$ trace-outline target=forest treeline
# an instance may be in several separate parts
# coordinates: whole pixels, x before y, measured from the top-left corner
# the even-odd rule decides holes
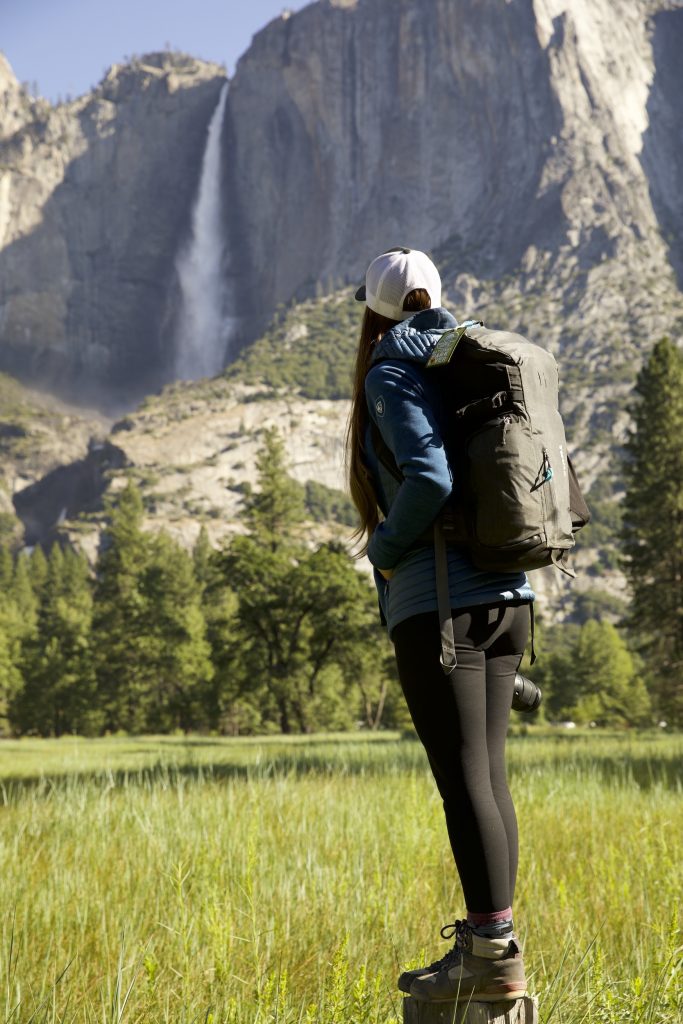
[[[143,531],[143,501],[132,480],[110,501],[97,563],[92,569],[83,555],[55,544],[46,557],[40,548],[14,556],[5,548],[0,554],[0,708],[6,733],[60,735],[69,731],[92,735],[122,730],[130,733],[211,730],[232,734],[344,729],[358,725],[397,724],[395,693],[389,694],[389,644],[376,622],[376,598],[368,580],[340,544],[326,543],[312,549],[306,542],[306,492],[287,475],[282,442],[275,432],[266,432],[258,463],[259,489],[244,496],[244,532],[216,551],[203,529],[191,553],[165,533]]]
[[[18,553],[0,547],[0,732],[41,735],[213,731],[229,735],[408,726],[408,717],[396,679],[391,646],[378,620],[375,590],[341,543],[308,544],[305,491],[288,476],[282,443],[276,432],[265,430],[258,462],[258,487],[245,493],[243,532],[215,550],[203,528],[191,553],[164,533],[143,531],[143,500],[132,481],[108,500],[108,520],[95,566],[69,547]],[[540,609],[536,666],[526,670],[544,689],[543,715],[552,720],[646,726],[664,718],[672,727],[683,723],[683,356],[672,342],[659,341],[639,375],[633,409],[634,429],[625,453],[622,551],[631,587],[631,602],[618,627],[601,617],[601,601],[584,598],[580,623],[546,625]]]

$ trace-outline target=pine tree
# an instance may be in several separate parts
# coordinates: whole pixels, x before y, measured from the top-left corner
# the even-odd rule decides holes
[[[22,640],[25,634],[25,625],[13,594],[14,565],[12,556],[8,548],[0,547],[0,734],[6,734],[12,730],[9,718],[9,707],[23,687],[23,678],[20,667]]]
[[[211,548],[206,531],[203,526],[193,551],[195,573],[201,592],[201,604],[206,627],[206,638],[209,645],[212,668],[212,676],[205,689],[205,701],[204,706],[208,726],[213,729],[222,728],[234,735],[255,730],[260,718],[258,710],[250,700],[244,701],[240,699],[241,685],[239,675],[234,672],[234,663],[237,657],[235,638],[235,627],[238,603],[236,595],[226,579],[223,570],[221,553]]]
[[[150,558],[150,538],[142,531],[143,505],[139,491],[130,480],[125,489],[110,500],[108,505],[109,523],[102,537],[101,550],[96,569],[92,634],[95,669],[100,699],[104,714],[103,725],[106,730],[124,729],[131,732],[143,731],[146,697],[153,682],[149,677],[145,649],[145,597],[143,591],[143,580]]]
[[[554,721],[567,719],[580,697],[580,686],[576,671],[576,654],[581,627],[575,623],[567,622],[546,626],[542,616],[538,616],[535,626],[535,650],[538,658],[532,667],[527,660],[528,650],[522,663],[521,672],[534,680],[541,688],[543,698],[539,714],[539,718]]]
[[[39,598],[46,580],[48,572],[47,560],[42,548],[38,545],[31,552],[28,563],[29,576],[34,595]]]
[[[208,690],[213,673],[201,601],[201,589],[195,575],[192,557],[164,533],[152,535],[142,531],[143,505],[138,489],[130,482],[110,509],[110,522],[104,537],[104,549],[98,562],[93,627],[96,673],[105,712],[105,727],[133,732],[199,728],[207,723]]]
[[[245,519],[252,535],[257,536],[262,543],[274,550],[286,539],[289,544],[295,539],[295,527],[303,521],[305,514],[303,490],[287,473],[283,440],[275,429],[266,429],[263,434],[263,445],[256,459],[259,483],[259,489],[248,496],[245,502]]]
[[[140,655],[144,661],[149,688],[144,698],[146,730],[165,732],[176,727],[187,731],[207,725],[208,689],[213,673],[201,600],[201,589],[195,575],[192,557],[166,534],[160,532],[150,540],[150,555],[141,583],[144,604],[141,618]]]
[[[85,558],[68,549],[64,553],[56,543],[52,548],[47,563],[47,574],[39,600],[36,631],[23,646],[22,663],[25,684],[11,706],[11,718],[15,729],[21,732],[36,731],[45,736],[52,735],[59,736],[66,732],[96,732],[100,723],[91,657],[90,640],[92,601],[89,567]]]
[[[195,578],[203,591],[207,583],[210,573],[210,562],[212,553],[212,549],[206,527],[202,524],[200,531],[192,551]]]
[[[657,343],[639,375],[635,389],[637,400],[633,407],[634,429],[626,446],[627,457],[624,466],[627,490],[624,505],[623,537],[632,596],[630,624],[642,654],[658,714],[674,725],[683,725],[683,353],[667,338]]]
[[[12,707],[24,688],[24,678],[22,670],[22,651],[35,635],[38,603],[31,579],[31,557],[21,553],[15,558],[10,583],[0,594],[0,719],[4,719],[3,727],[6,731],[14,728],[12,721]],[[38,556],[34,553],[39,567],[48,568],[41,550]],[[3,559],[3,574],[9,576],[9,562]]]
[[[28,635],[33,629],[35,625],[38,603],[31,573],[31,567],[36,559],[42,575],[43,562],[47,574],[47,564],[41,549],[36,549],[31,557],[21,553],[16,557],[10,595],[16,605],[23,624],[23,635]]]
[[[11,587],[14,573],[14,561],[10,549],[5,545],[0,545],[0,596],[7,595]]]

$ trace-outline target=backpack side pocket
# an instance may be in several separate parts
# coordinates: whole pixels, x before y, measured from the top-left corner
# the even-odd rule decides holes
[[[466,448],[470,504],[470,518],[472,533],[477,542],[488,547],[503,547],[526,542],[539,531],[539,525],[543,520],[543,498],[534,487],[531,467],[535,464],[534,442],[524,416],[508,413],[491,421],[469,438]]]

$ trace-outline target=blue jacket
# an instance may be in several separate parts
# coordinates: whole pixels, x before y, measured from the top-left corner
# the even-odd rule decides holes
[[[374,572],[381,605],[390,633],[398,622],[413,615],[437,609],[433,546],[414,546],[423,533],[428,530],[452,491],[453,480],[442,438],[443,409],[436,379],[423,367],[444,330],[457,326],[455,318],[443,308],[422,311],[391,329],[376,345],[365,386],[369,414],[394,457],[404,479],[399,483],[377,459],[369,428],[364,442],[368,464],[384,518],[369,540],[368,556],[375,569],[395,570],[389,584],[378,572]],[[458,608],[516,599],[533,600],[534,596],[524,573],[496,573],[477,570],[464,550],[449,548],[449,575],[451,607]]]

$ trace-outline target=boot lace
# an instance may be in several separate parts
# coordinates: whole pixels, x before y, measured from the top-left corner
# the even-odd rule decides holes
[[[440,931],[441,936],[446,940],[455,937],[455,942],[451,949],[443,956],[429,965],[428,970],[433,973],[449,966],[460,959],[462,950],[466,948],[469,934],[471,929],[466,920],[457,920],[451,924],[447,924]]]

